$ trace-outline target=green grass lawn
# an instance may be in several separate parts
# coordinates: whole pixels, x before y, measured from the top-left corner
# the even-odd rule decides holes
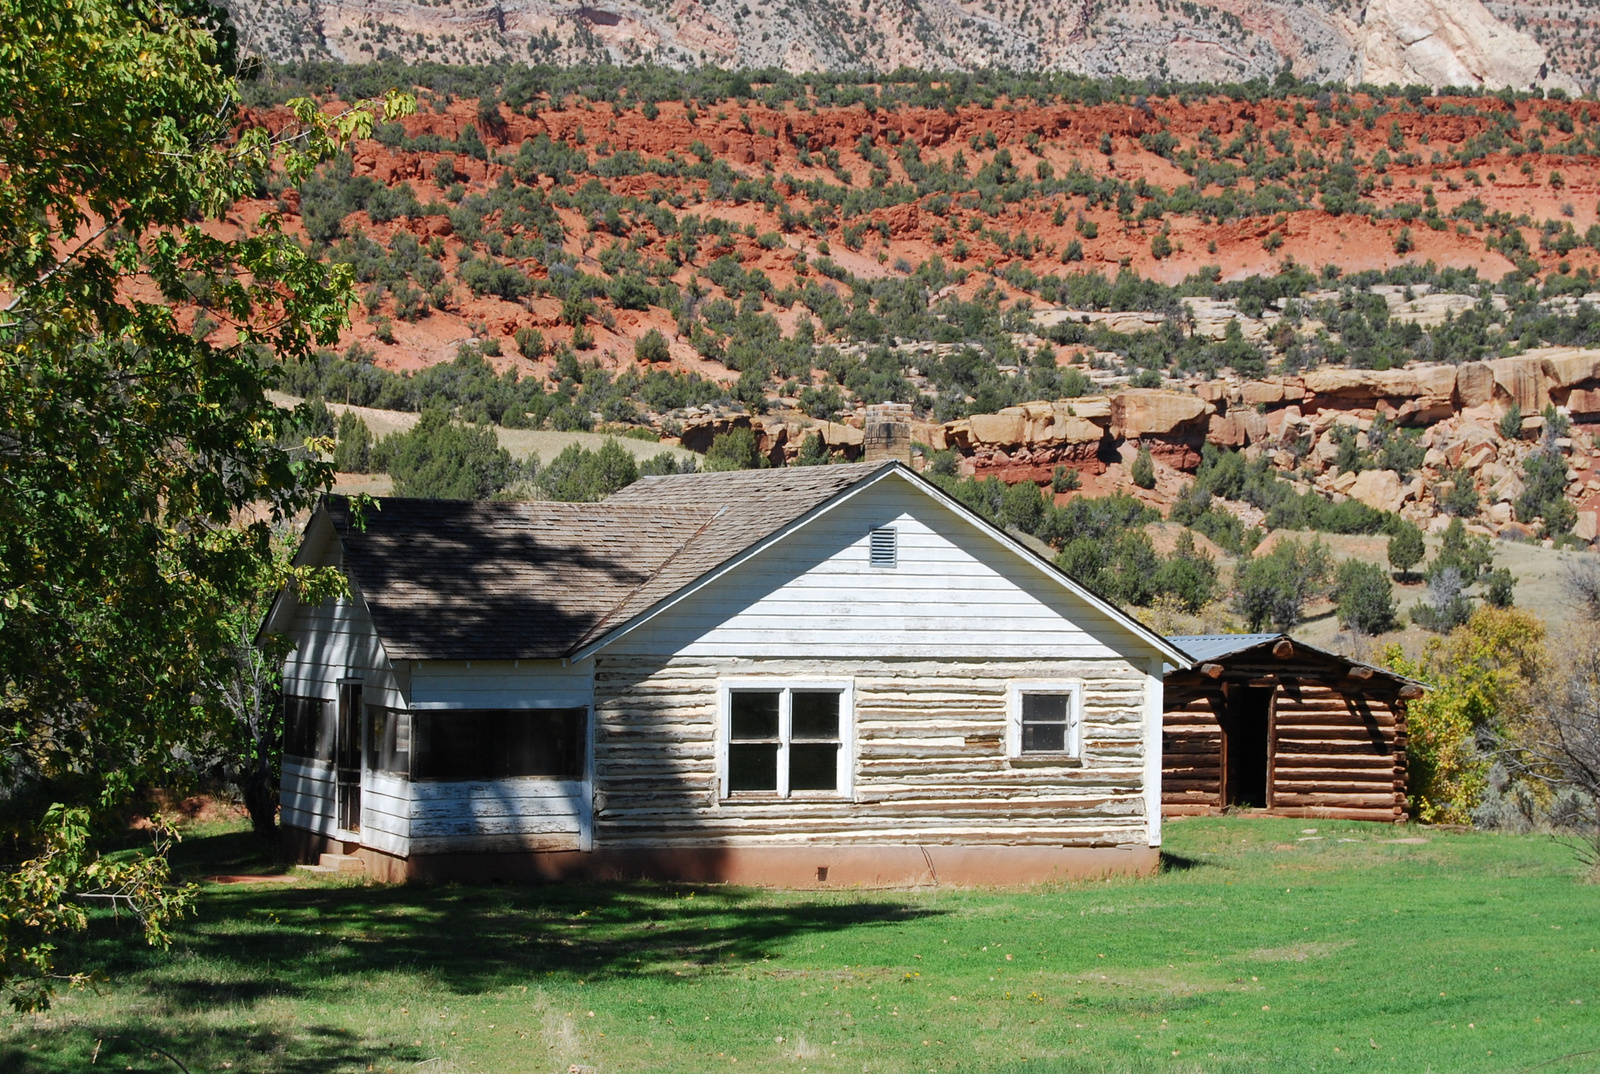
[[[1009,1071],[1594,1071],[1600,1067],[1600,887],[1585,884],[1569,850],[1546,838],[1246,818],[1189,820],[1167,828],[1166,867],[1160,877],[1001,891],[871,891],[783,893],[701,886],[393,887],[327,883],[209,886],[169,952],[149,951],[127,925],[105,921],[70,954],[107,975],[99,989],[68,993],[43,1016],[8,1016],[0,1035],[0,1071],[17,1072],[113,1070],[188,1071]],[[181,867],[195,874],[248,869],[258,853],[245,833],[211,830],[182,844]]]

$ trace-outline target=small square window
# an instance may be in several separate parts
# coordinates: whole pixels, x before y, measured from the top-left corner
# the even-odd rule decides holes
[[[1017,759],[1079,757],[1081,752],[1080,719],[1081,685],[1074,682],[1048,683],[1020,683],[1012,685],[1010,711],[1010,755]]]

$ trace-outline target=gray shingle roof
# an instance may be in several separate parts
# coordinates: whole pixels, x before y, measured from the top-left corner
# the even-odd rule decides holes
[[[476,502],[381,498],[381,510],[367,510],[365,531],[353,526],[347,498],[331,495],[324,503],[343,543],[346,566],[364,598],[391,659],[557,659],[637,615],[883,468],[859,464],[645,478],[598,504]]]

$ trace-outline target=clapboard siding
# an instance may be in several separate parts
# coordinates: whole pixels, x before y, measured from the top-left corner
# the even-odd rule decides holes
[[[413,783],[410,846],[412,853],[527,850],[572,850],[585,848],[584,834],[590,811],[590,793],[586,782],[525,778],[489,781],[419,781]]]
[[[918,843],[1073,845],[1148,844],[1142,711],[1154,681],[1124,660],[737,660],[681,656],[662,664],[645,657],[602,654],[595,659],[597,846]],[[854,700],[854,794],[848,798],[810,794],[783,799],[720,798],[718,680],[753,676],[802,681],[850,681]],[[1081,762],[1016,762],[1006,757],[1007,690],[1013,680],[1082,680],[1084,755]]]
[[[809,523],[789,539],[761,551],[634,630],[609,643],[603,651],[612,656],[736,658],[801,657],[1000,659],[1144,659],[1150,647],[1085,599],[1066,589],[1046,568],[1010,550],[908,482],[885,482]],[[890,569],[870,567],[868,560],[869,531],[882,525],[895,527],[898,565]]]
[[[591,691],[592,661],[566,663],[556,660],[522,661],[431,661],[418,663],[411,677],[411,698],[416,706],[448,705],[452,707],[493,709],[541,704],[554,707],[587,705]]]
[[[287,758],[283,761],[280,797],[281,820],[284,824],[323,835],[332,836],[337,829],[334,807],[334,771],[331,763],[312,760]]]

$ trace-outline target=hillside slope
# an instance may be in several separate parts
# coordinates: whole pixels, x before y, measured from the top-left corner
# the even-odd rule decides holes
[[[387,58],[467,64],[500,61],[559,64],[652,62],[678,67],[779,68],[789,72],[1005,69],[1063,71],[1095,76],[1223,82],[1272,77],[1288,63],[1300,78],[1326,82],[1483,86],[1592,88],[1600,19],[1585,6],[1501,0],[1490,7],[1477,0],[1137,0],[1114,3],[1092,0],[800,0],[755,4],[740,0],[603,0],[577,5],[544,0],[225,0],[250,47],[277,61],[334,59],[352,64]]]

